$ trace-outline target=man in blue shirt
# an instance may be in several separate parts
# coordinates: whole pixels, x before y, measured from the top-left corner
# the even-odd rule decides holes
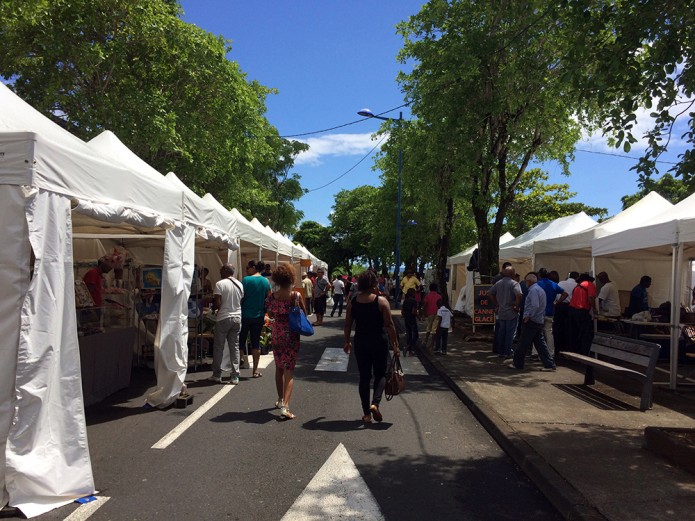
[[[546,302],[544,322],[544,334],[549,353],[554,357],[555,351],[553,332],[553,325],[556,297],[560,295],[559,303],[562,302],[568,295],[559,285],[548,278],[548,273],[545,268],[541,268],[538,272],[538,286],[542,288],[546,295]]]
[[[263,263],[250,260],[247,266],[247,275],[242,280],[244,292],[244,297],[241,303],[241,328],[239,338],[242,351],[247,355],[247,335],[250,339],[253,364],[253,379],[262,376],[258,369],[258,365],[261,353],[260,344],[260,339],[265,319],[265,300],[271,289],[268,279],[262,275]]]
[[[525,302],[519,345],[514,352],[513,362],[509,367],[513,369],[523,369],[527,350],[533,344],[536,348],[543,364],[543,370],[552,371],[556,369],[554,360],[548,351],[543,332],[546,306],[546,293],[537,283],[538,279],[534,272],[530,272],[525,277],[525,281],[528,288],[528,293]]]
[[[646,275],[641,277],[639,284],[634,287],[631,291],[629,303],[626,315],[630,317],[635,314],[640,312],[649,310],[649,302],[647,289],[651,286],[652,278]]]

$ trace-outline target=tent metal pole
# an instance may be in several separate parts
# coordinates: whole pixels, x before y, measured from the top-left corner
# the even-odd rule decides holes
[[[595,265],[595,258],[592,254],[591,261],[591,276],[595,277],[596,276]],[[593,323],[594,332],[596,333],[598,330],[598,320],[594,320]],[[600,304],[597,304],[596,308],[600,310]],[[598,296],[597,295],[596,300],[598,300]]]
[[[679,348],[680,326],[680,293],[679,295],[681,269],[680,269],[682,246],[679,241],[672,245],[672,277],[671,300],[670,337],[670,369],[669,388],[674,391],[677,387],[678,355]]]

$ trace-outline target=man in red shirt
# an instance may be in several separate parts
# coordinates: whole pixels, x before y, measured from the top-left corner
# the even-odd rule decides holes
[[[571,345],[571,350],[578,353],[588,356],[593,339],[594,333],[593,320],[597,313],[596,304],[597,292],[593,277],[587,273],[582,273],[577,280],[577,285],[573,290],[571,299],[569,305],[569,321]]]
[[[102,307],[104,283],[103,275],[111,271],[113,267],[110,260],[106,256],[102,256],[98,261],[97,267],[91,269],[84,275],[83,280],[87,287],[92,297],[95,307]]]
[[[437,283],[431,283],[429,287],[429,293],[424,297],[423,311],[426,318],[426,330],[425,345],[427,348],[430,335],[431,334],[435,335],[435,339],[438,330],[438,326],[436,322],[438,308],[437,303],[443,297],[438,292],[438,287]]]

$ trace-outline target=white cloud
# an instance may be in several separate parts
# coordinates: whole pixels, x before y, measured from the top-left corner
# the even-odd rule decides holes
[[[320,164],[325,156],[354,156],[367,154],[376,144],[378,140],[373,139],[371,133],[364,134],[331,134],[304,140],[299,140],[308,144],[311,148],[307,151],[298,155],[295,161],[295,165],[309,165],[314,166]]]
[[[653,129],[654,121],[650,116],[658,104],[658,99],[654,99],[652,105],[652,109],[639,108],[635,113],[637,118],[632,129],[632,134],[638,140],[630,146],[633,152],[643,152],[646,148],[648,143],[644,136],[649,131]],[[594,150],[616,153],[622,152],[622,148],[617,149],[609,145],[606,137],[600,129],[590,134],[584,132],[578,146]],[[685,113],[677,119],[670,136],[669,146],[669,150],[679,150],[687,146],[686,142],[681,139],[681,135],[686,131],[688,117]],[[679,105],[670,109],[671,115],[676,116],[683,111],[684,105]],[[685,101],[685,97],[680,101]]]

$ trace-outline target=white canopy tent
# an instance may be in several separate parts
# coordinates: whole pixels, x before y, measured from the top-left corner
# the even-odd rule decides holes
[[[500,265],[506,261],[511,262],[517,272],[523,277],[534,265],[534,243],[541,240],[571,235],[588,229],[598,224],[584,212],[575,214],[539,224],[529,231],[519,236],[500,247],[499,258]]]
[[[680,331],[680,306],[689,304],[691,300],[690,276],[692,272],[689,263],[695,255],[695,193],[669,209],[657,215],[649,222],[639,228],[626,230],[609,236],[598,238],[592,241],[593,253],[597,260],[607,260],[619,266],[641,266],[643,273],[652,277],[652,286],[649,291],[652,297],[651,305],[657,304],[666,298],[671,302],[671,329],[670,386],[674,390],[677,384],[678,346]]]
[[[544,267],[549,270],[557,270],[562,277],[571,271],[584,272],[591,271],[595,273],[605,270],[618,287],[628,289],[632,288],[642,273],[623,265],[620,269],[614,269],[605,262],[598,261],[594,266],[592,251],[592,241],[600,237],[605,237],[628,229],[637,228],[650,221],[657,215],[673,207],[671,203],[655,192],[650,192],[638,202],[609,219],[583,231],[573,234],[534,242],[533,246],[534,258],[534,268]]]
[[[473,308],[473,284],[469,284],[467,266],[473,254],[478,247],[478,244],[474,244],[461,252],[447,259],[447,265],[450,266],[450,276],[448,288],[451,303],[456,303],[456,307],[458,311],[465,312],[467,315],[472,316]],[[502,246],[515,238],[511,233],[507,232],[499,238],[499,245]]]
[[[182,253],[184,278],[176,282],[176,286],[162,287],[162,297],[160,321],[155,340],[155,367],[157,378],[157,389],[147,397],[147,404],[156,407],[165,407],[173,403],[182,388],[188,368],[188,302],[194,277],[195,254],[199,244],[215,245],[226,250],[234,250],[239,247],[233,237],[236,230],[234,223],[215,208],[204,201],[181,182],[173,173],[163,176],[135,154],[110,131],[105,131],[87,144],[101,155],[132,170],[141,179],[147,179],[162,186],[169,186],[181,195],[178,205],[179,218],[187,227],[185,237],[181,238],[187,249]],[[154,250],[161,253],[158,264],[166,271],[171,263],[171,256],[167,256],[168,241],[176,240],[168,235],[162,245],[156,244]],[[129,248],[146,247],[142,235],[128,237],[120,236],[124,244],[127,239]],[[174,297],[174,314],[167,311],[169,294]]]
[[[48,119],[20,99],[5,86],[0,84],[0,199],[5,242],[0,252],[0,339],[0,506],[7,504],[18,507],[28,518],[95,492],[87,441],[82,395],[75,306],[72,246],[74,216],[85,226],[106,228],[113,226],[132,233],[166,229],[169,266],[163,273],[166,287],[177,288],[185,281],[184,252],[188,238],[187,227],[180,222],[181,192],[141,176],[121,164],[101,157],[89,146]],[[168,295],[169,314],[175,316],[175,295]]]

